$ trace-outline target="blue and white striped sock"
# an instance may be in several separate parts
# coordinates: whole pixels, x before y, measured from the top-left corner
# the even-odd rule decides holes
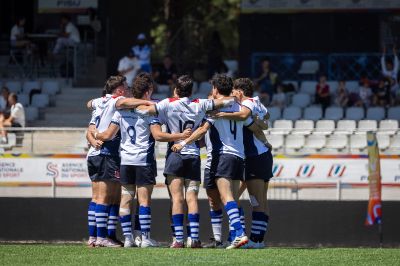
[[[229,227],[229,236],[227,240],[229,242],[231,242],[235,239],[236,235],[236,231],[230,224]]]
[[[242,236],[244,233],[244,231],[240,221],[240,217],[238,207],[236,202],[235,201],[231,201],[226,203],[225,208],[229,218],[230,224],[235,230],[236,236]]]
[[[252,212],[252,222],[250,239],[254,242],[262,242],[264,238],[265,233],[267,229],[267,224],[268,216],[264,214],[266,213],[260,212]]]
[[[243,230],[246,231],[246,225],[244,211],[242,207],[237,208],[239,209],[240,220]]]
[[[89,236],[91,237],[95,237],[97,236],[96,219],[95,213],[96,207],[96,203],[92,201],[89,203],[88,212],[88,226]]]
[[[175,232],[174,224],[173,223],[169,226],[171,227],[172,236],[175,237],[176,237]]]
[[[187,221],[186,226],[186,233],[187,237],[191,237],[191,232],[190,223],[191,222]]]
[[[210,210],[210,215],[212,228],[213,234],[215,240],[220,242],[221,240],[221,236],[223,215],[222,210]]]
[[[174,214],[176,215],[172,215],[173,225],[174,223],[174,228],[176,239],[176,241],[181,242],[183,242],[184,238],[183,231],[183,226],[184,214]]]
[[[107,234],[107,223],[109,211],[110,206],[106,205],[98,204],[97,203],[95,211],[95,215],[97,231],[97,237],[100,238],[106,238]]]
[[[113,204],[114,205],[110,205],[108,221],[107,227],[108,231],[108,236],[113,239],[116,238],[116,228],[118,223],[119,215],[119,205]]]
[[[120,216],[120,223],[122,228],[123,234],[125,237],[125,238],[129,237],[132,238],[132,229],[131,214],[127,214],[129,215]]]
[[[191,239],[195,241],[199,240],[199,222],[200,218],[199,213],[191,213],[193,214],[188,214],[189,225],[190,229],[190,233]]]
[[[151,209],[150,207],[140,206],[139,209],[139,219],[142,237],[142,239],[146,239],[149,238],[150,234],[151,224]]]

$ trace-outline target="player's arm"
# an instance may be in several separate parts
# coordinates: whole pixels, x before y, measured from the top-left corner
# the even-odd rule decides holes
[[[220,99],[213,99],[214,110],[217,109],[218,109],[231,105],[235,100],[236,102],[236,98],[232,96],[228,96]]]
[[[93,103],[94,99],[92,99],[88,101],[86,105],[87,109],[92,110],[94,110]]]
[[[154,110],[155,109],[154,107],[155,103],[151,101],[141,99],[129,98],[122,98],[118,100],[117,101],[115,105],[117,109],[134,109],[141,105],[146,106],[153,106]]]
[[[263,130],[267,130],[269,128],[268,123],[269,117],[270,119],[270,114],[268,113],[262,118],[261,118],[257,116],[253,116],[254,123],[258,126]]]
[[[227,113],[229,112],[218,112],[213,115],[213,117],[218,118],[223,118],[231,120],[239,121],[243,121],[247,119],[251,114],[251,110],[249,108],[245,107],[243,108],[241,108],[241,110],[237,112]]]
[[[113,139],[116,134],[118,133],[119,129],[119,125],[115,123],[111,122],[108,128],[103,132],[92,132],[93,135],[96,140],[107,141]]]
[[[153,137],[156,141],[163,142],[169,142],[186,139],[187,138],[192,134],[192,132],[190,128],[185,129],[182,133],[171,133],[163,132],[160,125],[158,124],[154,124],[150,126],[150,129]]]
[[[86,132],[86,138],[90,145],[96,149],[100,149],[103,144],[103,141],[95,139],[92,133],[96,131],[96,128],[94,124],[90,124]]]
[[[256,138],[260,140],[264,145],[270,149],[273,147],[271,145],[266,138],[264,133],[262,129],[254,123],[250,124],[252,125],[247,126],[248,129],[252,131]]]
[[[185,139],[184,141],[179,144],[174,144],[171,149],[173,150],[171,151],[177,152],[181,151],[185,145],[190,144],[202,138],[207,132],[211,126],[209,122],[204,122],[201,126],[194,131],[189,138]]]

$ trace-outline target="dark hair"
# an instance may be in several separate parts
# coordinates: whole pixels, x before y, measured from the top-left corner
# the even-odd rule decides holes
[[[235,89],[242,90],[244,95],[247,97],[251,97],[253,96],[254,88],[253,82],[248,78],[239,78],[233,81],[233,88]]]
[[[229,96],[231,94],[233,87],[233,82],[231,78],[224,74],[215,74],[211,80],[210,83],[216,88],[219,93],[225,96]]]
[[[67,14],[62,14],[61,19],[64,19],[68,21],[71,21],[71,17]]]
[[[17,17],[16,18],[16,24],[20,24],[18,23],[22,20],[26,20],[27,19],[23,16],[19,16]]]
[[[150,80],[145,77],[138,77],[138,76],[133,80],[132,93],[133,97],[139,99],[143,97],[145,93],[149,91],[153,88],[153,84]]]
[[[18,102],[18,98],[17,94],[13,93],[10,93],[8,97],[14,98],[13,99],[17,102]]]
[[[119,75],[115,76],[110,76],[106,82],[104,88],[104,92],[105,90],[106,94],[112,94],[116,88],[123,85],[126,80],[127,79],[123,76]]]
[[[193,81],[188,75],[181,75],[177,80],[175,86],[177,95],[180,97],[189,97],[192,95]]]
[[[1,92],[6,91],[9,95],[10,92],[8,88],[9,87],[4,86],[1,88]]]

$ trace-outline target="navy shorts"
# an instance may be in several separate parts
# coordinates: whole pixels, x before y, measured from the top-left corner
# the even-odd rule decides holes
[[[200,156],[194,155],[187,155],[173,152],[168,155],[166,159],[164,174],[165,177],[170,176],[183,177],[181,178],[189,179],[195,181],[201,181],[201,165]]]
[[[204,171],[204,178],[203,187],[206,189],[217,189],[217,186],[214,178],[211,178],[210,172],[210,168],[205,168]]]
[[[120,176],[120,158],[112,156],[96,155],[98,156],[90,156],[87,161],[88,167],[88,173],[90,178],[92,182],[99,181],[115,181],[119,182]]]
[[[156,181],[155,177],[157,176],[156,164],[155,161],[152,165],[146,166],[125,165],[121,165],[120,170],[120,182],[125,185],[132,184],[139,186],[151,185],[155,185]]]
[[[273,157],[270,150],[260,155],[249,157],[247,157],[245,161],[245,180],[260,179],[264,180],[265,182],[269,182],[269,181],[273,176],[272,170],[273,164]]]
[[[239,180],[243,181],[244,161],[243,159],[237,156],[229,154],[220,154],[214,155],[213,153],[211,164],[210,173],[211,179],[222,177],[229,178],[232,180]]]

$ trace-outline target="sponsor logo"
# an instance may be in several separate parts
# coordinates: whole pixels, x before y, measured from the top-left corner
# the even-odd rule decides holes
[[[302,164],[299,168],[296,176],[302,178],[307,178],[311,177],[315,169],[315,166],[312,164]]]
[[[328,175],[328,177],[335,178],[342,177],[345,172],[346,168],[346,166],[341,164],[333,164],[330,169]]]
[[[48,162],[46,167],[47,171],[46,176],[50,177],[55,178],[59,177],[58,165],[54,163],[50,162]]]
[[[395,183],[396,182],[400,181],[400,176],[395,176],[394,179]]]
[[[368,181],[368,176],[364,175],[360,177],[360,181]]]
[[[284,167],[282,164],[274,164],[273,166],[272,173],[273,171],[273,176],[276,177],[280,177],[281,174]]]

